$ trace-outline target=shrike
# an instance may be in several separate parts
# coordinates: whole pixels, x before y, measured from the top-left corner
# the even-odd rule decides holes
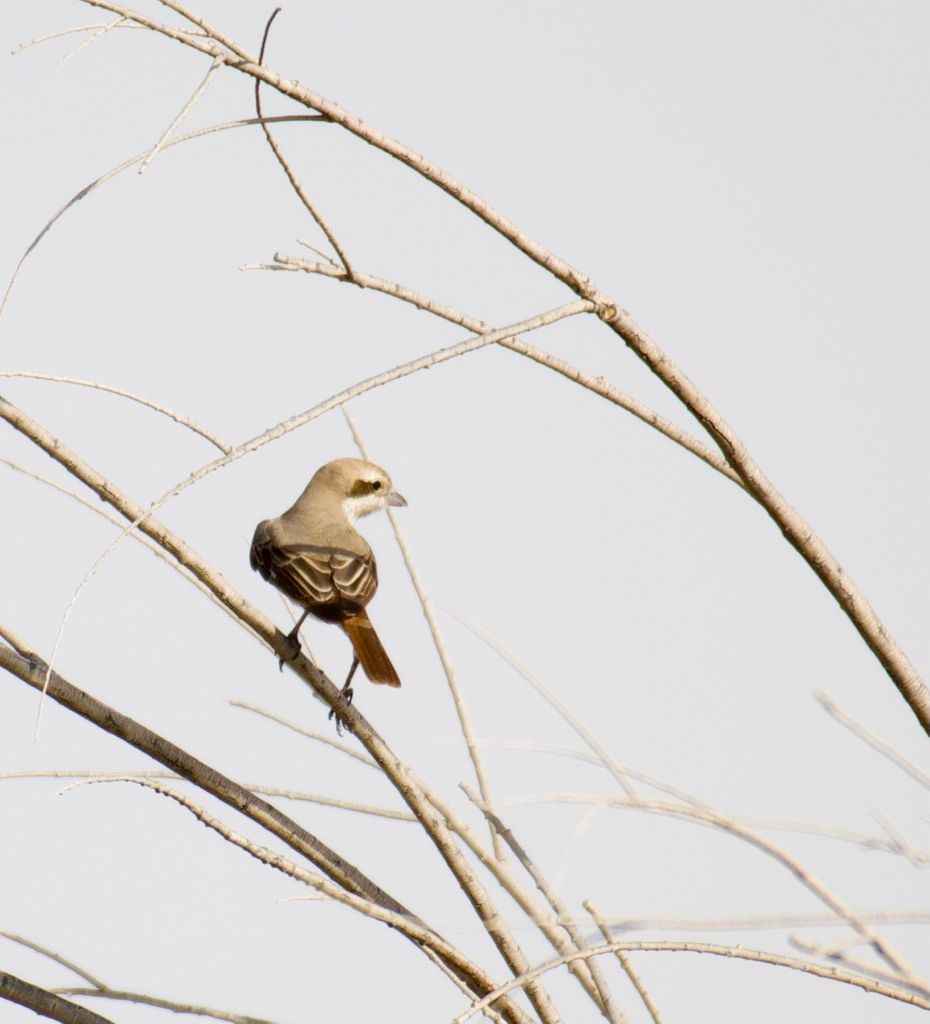
[[[308,614],[341,627],[352,643],[354,659],[342,691],[349,702],[352,697],[351,680],[359,662],[370,681],[398,687],[401,681],[367,615],[366,607],[375,594],[378,582],[376,564],[371,548],[353,524],[360,517],[390,506],[406,506],[406,500],[394,490],[389,474],[376,465],[360,459],[346,458],[333,461],[320,468],[292,507],[278,517],[257,524],[250,551],[250,565],[288,597],[306,610],[288,637],[296,656],[300,649],[298,631]]]

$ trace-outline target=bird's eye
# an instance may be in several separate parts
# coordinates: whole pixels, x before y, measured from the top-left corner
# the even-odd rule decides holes
[[[376,491],[380,490],[382,485],[381,482],[377,480],[371,483],[372,490]]]

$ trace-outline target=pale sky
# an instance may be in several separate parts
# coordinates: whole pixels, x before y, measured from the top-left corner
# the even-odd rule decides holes
[[[930,238],[930,11],[923,2],[479,3],[358,3],[287,5],[274,26],[265,62],[432,159],[619,301],[712,400],[783,494],[809,519],[926,678],[930,663],[929,406]],[[400,520],[443,629],[472,719],[503,816],[589,930],[582,899],[614,917],[731,917],[820,912],[817,901],[773,859],[721,833],[635,811],[603,810],[576,833],[587,807],[550,801],[508,807],[516,798],[615,792],[605,772],[538,747],[583,747],[564,721],[454,616],[471,619],[540,676],[623,765],[654,775],[730,815],[813,823],[888,838],[875,814],[919,850],[930,850],[927,791],[833,721],[813,697],[820,690],[928,771],[927,736],[838,606],[760,508],[738,488],[625,412],[514,353],[492,347],[371,392],[350,405],[371,453],[410,502]],[[143,176],[130,168],[67,211],[27,261],[0,326],[1,368],[89,379],[144,395],[237,444],[363,379],[468,336],[391,298],[319,277],[239,269],[325,245],[254,126],[203,138],[160,153]],[[0,925],[69,957],[110,985],[283,1022],[360,1020],[412,1024],[452,1020],[468,1003],[409,942],[339,907],[301,900],[307,891],[227,845],[170,802],[125,783],[60,792],[67,779],[1,781]],[[138,544],[124,542],[88,584],[65,626],[55,665],[66,678],[238,780],[401,809],[388,783],[339,753],[229,704],[240,699],[332,736],[325,711],[272,654]],[[109,20],[77,0],[4,4],[0,72],[4,140],[0,287],[50,216],[91,180],[155,143],[202,80],[210,60],[144,31],[114,30],[57,68],[83,37],[70,35],[8,57],[16,45],[57,30]],[[275,134],[358,270],[394,280],[500,327],[572,300],[573,295],[437,189],[332,124],[279,126]],[[396,692],[358,681],[356,701],[399,756],[482,829],[457,784],[474,781],[447,685],[386,516],[361,524],[378,557],[381,586],[369,612],[405,684]],[[248,543],[257,520],[283,512],[322,462],[357,452],[338,410],[202,480],[158,514],[252,602],[288,630],[282,599],[248,567]],[[0,464],[1,619],[48,658],[75,588],[116,534],[99,516]],[[638,954],[634,960],[668,1024],[800,1020],[906,1024],[918,1009],[772,967],[679,954]],[[150,502],[216,455],[207,441],[122,398],[61,384],[10,378],[0,391],[138,501]],[[503,980],[507,970],[416,826],[281,799],[281,806]],[[0,680],[0,771],[154,769],[149,760],[49,702],[33,744],[38,695],[6,673]],[[818,836],[764,830],[857,911],[930,909],[929,875],[904,857]],[[645,402],[696,435],[701,428],[612,333],[591,316],[559,323],[525,339]],[[178,132],[254,115],[251,79],[224,68]],[[272,5],[213,0],[195,8],[253,53]],[[785,930],[688,932],[630,931],[631,939],[695,939],[798,955]],[[64,969],[3,941],[0,968],[50,988],[73,983]],[[31,443],[2,423],[0,457],[81,489]],[[923,977],[930,976],[930,925],[883,925],[883,933]],[[326,672],[340,683],[350,662],[345,637],[318,622],[307,633]],[[563,969],[548,984],[565,1021],[596,1019]],[[505,895],[500,905],[534,964],[551,953]],[[166,1020],[164,1010],[87,1000],[102,1015],[131,1024]],[[630,1024],[649,1019],[613,961],[603,963]],[[261,843],[268,839],[219,803],[208,809]],[[826,944],[848,933],[837,927],[793,930]],[[34,1020],[32,1012],[0,1002],[2,1024]],[[304,113],[266,91],[266,113]]]

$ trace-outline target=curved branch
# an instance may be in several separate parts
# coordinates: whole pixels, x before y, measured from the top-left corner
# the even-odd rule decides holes
[[[107,181],[145,159],[152,150],[149,149],[132,157],[108,171],[87,185],[70,198],[49,220],[23,253],[19,260],[9,281],[0,304],[0,318],[2,318],[26,261],[52,227],[71,207]],[[256,119],[243,119],[203,128],[164,142],[160,149],[164,150],[179,144],[233,128],[256,126],[263,122]],[[288,115],[263,118],[264,123],[318,121],[327,119],[321,115]]]
[[[37,372],[25,371],[0,370],[0,378],[21,378],[73,385],[106,392],[140,404],[172,420],[199,435],[225,454],[232,450],[232,446],[223,441],[189,418],[142,396],[126,390],[94,381]]]
[[[254,91],[256,114],[271,149],[294,191],[308,212],[326,237],[338,257],[347,276],[351,281],[353,272],[347,256],[327,223],[309,198],[272,133],[263,115],[261,103],[260,80],[256,79]],[[258,63],[263,63],[268,36],[271,25],[281,8],[277,7],[269,18],[264,31]]]
[[[175,1013],[199,1016],[234,1024],[274,1024],[274,1022],[251,1015],[232,1012],[195,1004],[182,1003],[146,994],[110,988],[97,989],[74,987],[57,990],[60,994],[87,997],[92,997],[150,1006],[171,1011]]]
[[[616,952],[693,952],[784,967],[823,978],[847,984],[924,1009],[930,1009],[930,1000],[916,994],[835,968],[822,966],[795,958],[742,947],[733,947],[691,942],[613,942],[570,954],[550,961],[534,969],[530,974],[535,978],[574,960],[590,958]],[[484,1008],[494,995],[505,994],[520,985],[520,979],[513,979],[494,993],[475,1003],[464,1013],[455,1018],[453,1024],[463,1024]]]

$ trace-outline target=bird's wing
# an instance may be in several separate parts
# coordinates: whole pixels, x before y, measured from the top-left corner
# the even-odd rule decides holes
[[[375,560],[370,553],[362,555],[338,549],[331,549],[330,560],[333,581],[341,597],[343,604],[356,608],[364,608],[375,594],[378,584],[377,572]]]
[[[358,554],[335,548],[305,544],[276,545],[266,536],[261,536],[257,530],[250,554],[251,565],[265,578],[292,599],[318,613],[328,608],[337,613],[350,614],[364,607],[373,596],[377,588],[377,572],[373,557],[369,554]]]

